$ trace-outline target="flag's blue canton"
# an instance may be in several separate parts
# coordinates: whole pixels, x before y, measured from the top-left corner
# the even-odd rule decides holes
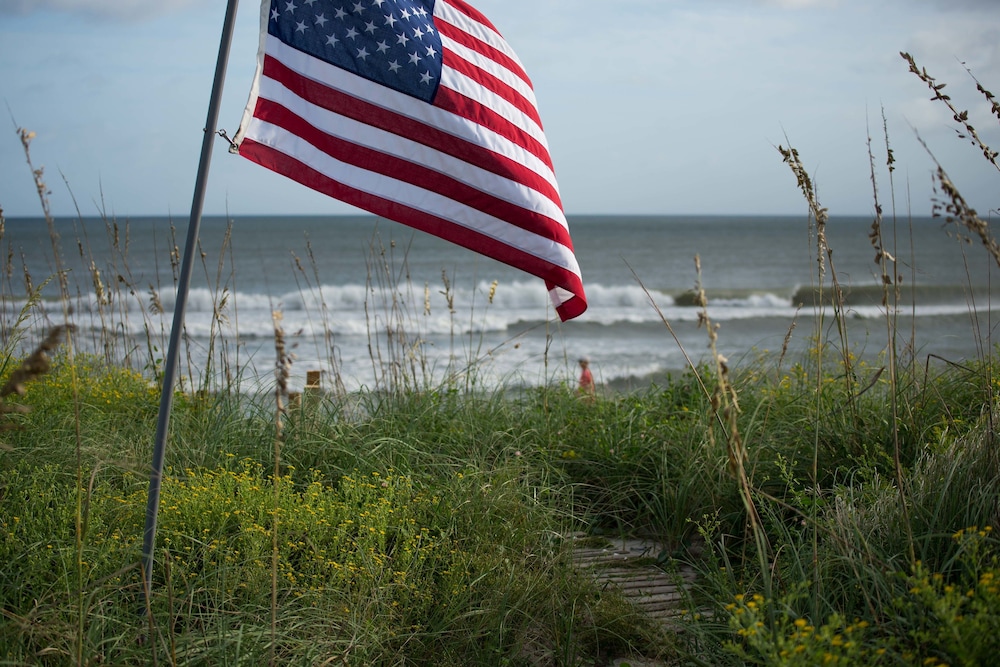
[[[433,0],[271,0],[268,32],[294,48],[368,79],[428,102],[432,101],[440,80],[442,64],[441,38],[433,24]]]

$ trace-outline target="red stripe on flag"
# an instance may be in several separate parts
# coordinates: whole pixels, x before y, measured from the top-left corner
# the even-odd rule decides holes
[[[368,171],[411,184],[422,189],[440,194],[525,230],[568,247],[573,247],[568,230],[555,220],[498,198],[434,169],[326,134],[280,104],[261,98],[254,114],[256,118],[282,128],[303,139],[316,148],[335,159]]]
[[[449,50],[445,50],[443,54],[443,62],[445,67],[449,67],[463,74],[477,83],[510,103],[535,122],[541,130],[542,124],[538,112],[534,105],[516,90],[491,73],[460,57]]]
[[[486,26],[499,35],[499,31],[486,16],[470,5],[462,0],[445,0],[447,4],[464,14],[473,20]]]
[[[495,111],[483,105],[477,101],[456,91],[440,86],[434,100],[434,106],[455,114],[480,126],[493,131],[530,152],[552,170],[553,168],[551,158],[545,145],[539,142],[526,131],[508,121]]]
[[[520,64],[501,51],[478,39],[472,35],[449,23],[440,17],[435,17],[435,25],[441,34],[464,46],[473,50],[508,70],[531,87],[531,80]],[[451,5],[457,7],[454,1]]]
[[[332,112],[407,138],[488,171],[521,182],[562,207],[561,199],[558,192],[549,181],[516,161],[416,120],[395,113],[302,76],[271,56],[265,56],[263,75],[279,82],[302,99]],[[524,132],[518,130],[507,133],[519,135],[534,144],[535,150],[528,150],[551,169],[551,159],[546,149]],[[450,90],[442,97],[447,99],[449,107],[464,106],[469,109],[482,108],[477,103]],[[494,113],[493,122],[516,129]]]
[[[556,308],[562,320],[566,320],[581,314],[586,308],[582,283],[578,275],[533,255],[519,250],[480,233],[434,215],[350,187],[275,149],[246,137],[240,145],[240,154],[258,164],[289,177],[305,186],[372,213],[413,227],[525,271],[542,278],[549,288],[558,286],[578,296]]]

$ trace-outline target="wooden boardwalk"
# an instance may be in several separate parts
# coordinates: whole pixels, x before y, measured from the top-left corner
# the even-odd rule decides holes
[[[650,618],[668,628],[684,607],[685,590],[695,579],[695,571],[688,566],[683,566],[679,572],[672,574],[664,571],[655,563],[665,547],[652,541],[632,538],[599,540],[604,544],[595,544],[594,537],[576,538],[572,553],[572,561],[575,567],[589,575],[600,585],[620,591],[624,597]]]

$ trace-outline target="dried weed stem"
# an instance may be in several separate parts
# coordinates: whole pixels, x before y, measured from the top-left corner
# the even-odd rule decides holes
[[[869,132],[867,144],[872,192],[875,211],[869,235],[869,239],[875,252],[874,262],[880,271],[879,277],[882,288],[882,298],[881,303],[885,317],[887,341],[886,348],[886,365],[889,371],[891,420],[893,424],[898,423],[899,416],[898,387],[898,367],[896,337],[897,325],[896,312],[900,296],[899,285],[903,277],[897,273],[898,263],[893,253],[885,248],[883,209],[880,201],[872,140]],[[899,431],[897,427],[892,430],[894,468],[897,488],[908,534],[908,543],[910,562],[916,561],[905,488]],[[887,155],[886,161],[891,184],[895,159],[889,144],[887,123],[883,109],[882,119]],[[880,368],[876,372],[871,382],[861,393],[874,386],[884,369]]]
[[[26,390],[25,384],[37,379],[51,370],[51,358],[48,354],[55,350],[61,343],[66,333],[75,329],[74,325],[58,325],[51,328],[48,334],[32,354],[28,356],[14,372],[0,391],[0,399],[15,393],[23,396]]]
[[[74,325],[58,325],[51,328],[48,334],[35,350],[21,364],[12,374],[8,380],[0,390],[0,415],[16,413],[25,414],[28,410],[27,406],[7,404],[3,399],[13,394],[21,396],[25,395],[27,383],[36,380],[51,370],[51,353],[61,344],[67,333],[73,329]],[[0,431],[12,428],[6,424],[0,424]]]
[[[698,327],[703,326],[708,334],[710,352],[715,365],[716,384],[710,396],[712,416],[720,424],[725,435],[729,469],[739,485],[741,499],[747,514],[749,529],[753,536],[767,597],[771,596],[772,583],[770,576],[771,549],[754,500],[754,490],[747,472],[748,456],[746,447],[738,427],[738,416],[740,412],[737,393],[730,380],[730,371],[727,358],[718,351],[717,346],[719,325],[711,321],[707,308],[707,298],[703,287],[700,257],[696,255],[694,259],[697,279],[695,294],[695,303],[700,309],[698,315]],[[709,443],[715,444],[715,433],[713,428],[708,428]]]
[[[288,386],[294,355],[287,350],[284,331],[281,325],[283,314],[279,311],[273,311],[272,316],[275,338],[276,362],[275,371],[276,385],[275,389],[276,411],[274,449],[273,487],[274,501],[272,513],[271,603],[271,640],[269,662],[272,666],[276,664],[275,650],[277,639],[277,632],[279,541],[279,510],[281,479],[280,463],[281,459],[281,447],[284,436],[284,419],[287,413]]]
[[[927,85],[933,94],[930,101],[939,101],[944,103],[952,113],[954,120],[964,128],[965,134],[959,134],[959,138],[969,139],[971,143],[979,148],[987,160],[1000,171],[1000,164],[996,161],[1000,153],[990,148],[980,137],[976,129],[969,121],[969,112],[965,110],[959,111],[954,105],[949,96],[940,92],[946,87],[946,83],[939,83],[923,68],[918,67],[913,56],[905,52],[900,52],[900,56],[909,64],[909,71],[914,74]],[[977,88],[992,105],[992,112],[1000,119],[1000,109],[992,93],[988,92],[977,80]]]
[[[823,291],[828,264],[833,295],[832,301],[837,329],[841,343],[841,359],[843,364],[848,400],[853,412],[856,412],[854,402],[854,383],[853,360],[851,355],[845,310],[845,297],[833,262],[833,251],[827,242],[826,229],[829,219],[828,209],[819,204],[814,184],[802,162],[797,149],[778,146],[784,162],[788,164],[809,207],[811,219],[815,222],[817,253],[819,295],[818,306],[823,307]],[[818,360],[818,382],[822,372],[822,356]],[[822,354],[822,344],[818,340],[818,352]],[[822,315],[820,315],[820,332],[822,332]]]
[[[944,217],[947,223],[963,228],[979,239],[998,265],[1000,267],[1000,246],[991,233],[988,222],[979,217],[978,213],[966,201],[941,165],[937,164],[935,179],[944,198],[935,198],[932,208],[932,216],[937,217]]]

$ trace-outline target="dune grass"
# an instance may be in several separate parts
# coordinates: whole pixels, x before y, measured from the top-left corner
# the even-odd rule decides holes
[[[264,660],[273,650],[277,664],[309,664],[331,660],[357,664],[535,664],[540,660],[563,664],[604,651],[661,650],[666,644],[650,625],[616,595],[596,590],[570,569],[561,537],[578,523],[562,502],[572,497],[561,444],[545,442],[547,433],[512,428],[518,407],[498,395],[475,402],[440,395],[410,396],[371,406],[372,417],[346,422],[328,402],[289,413],[279,478],[271,474],[273,423],[264,407],[218,401],[180,400],[175,408],[174,464],[164,482],[160,515],[158,568],[152,597],[155,645],[164,662],[216,664]],[[73,619],[85,615],[85,660],[116,664],[147,660],[151,652],[137,562],[146,487],[143,460],[155,419],[156,399],[148,384],[127,371],[98,364],[79,369],[84,407],[80,415],[86,477],[82,543],[84,610],[74,607],[76,462],[64,436],[74,427],[65,364],[57,363],[52,373],[30,385],[20,404],[32,408],[5,437],[3,501],[0,516],[4,568],[1,605],[6,617],[0,637],[7,661],[31,662],[47,655],[58,665],[74,655]],[[272,527],[275,515],[279,520],[277,645],[272,645],[269,628]],[[559,401],[572,406],[576,397],[564,394]]]
[[[144,592],[139,562],[150,456],[159,400],[157,355],[163,333],[150,331],[146,355],[111,336],[95,356],[73,350],[72,328],[56,328],[31,356],[16,352],[39,331],[29,326],[33,299],[15,321],[3,323],[0,382],[0,665],[128,664],[211,665],[593,665],[628,656],[679,665],[980,665],[1000,654],[1000,460],[995,433],[1000,358],[985,340],[982,358],[958,362],[917,358],[893,319],[905,279],[896,263],[905,229],[878,201],[870,239],[885,287],[886,343],[881,357],[856,359],[841,319],[849,316],[823,229],[828,220],[794,148],[781,148],[809,207],[809,231],[816,245],[818,312],[811,350],[800,357],[765,355],[732,363],[719,355],[646,389],[584,400],[566,385],[484,391],[471,380],[427,386],[418,356],[408,369],[392,360],[414,357],[404,313],[389,313],[405,350],[375,339],[372,360],[386,384],[350,395],[335,376],[333,389],[290,398],[278,375],[274,392],[245,396],[229,386],[178,386],[171,421],[170,467],[163,482],[153,588]],[[664,545],[653,561],[668,572],[692,565],[699,572],[669,629],[650,622],[614,590],[601,588],[571,566],[569,535],[646,536]],[[988,223],[967,206],[942,169],[943,218],[994,251]],[[393,281],[385,253],[374,249],[372,282]],[[903,54],[918,77],[934,89],[934,80]],[[721,334],[703,310],[708,342]],[[100,288],[147,292],[128,282],[104,285]],[[890,182],[894,161],[886,132],[886,167]],[[217,299],[229,298],[221,275]],[[278,346],[279,365],[292,363]],[[707,305],[696,286],[696,306]]]
[[[962,649],[992,651],[995,634],[976,631],[1000,614],[994,538],[1000,477],[987,397],[995,393],[989,363],[934,372],[921,390],[928,400],[910,403],[903,458],[908,525],[894,484],[891,427],[884,419],[888,385],[881,380],[862,397],[859,422],[845,423],[843,386],[832,374],[815,401],[807,363],[778,376],[761,367],[735,375],[753,500],[766,541],[771,593],[765,596],[757,549],[724,443],[704,435],[713,425],[710,402],[689,373],[646,391],[587,403],[567,388],[543,388],[517,397],[430,392],[367,397],[364,411],[328,396],[288,412],[278,479],[272,473],[274,422],[271,406],[220,395],[177,397],[171,463],[164,483],[151,625],[144,621],[138,557],[146,489],[145,467],[156,414],[157,393],[143,376],[93,359],[77,358],[78,397],[74,398],[67,359],[62,358],[17,401],[30,412],[9,416],[0,463],[4,472],[0,518],[2,560],[0,658],[12,664],[70,664],[80,641],[85,662],[194,664],[266,661],[273,652],[278,664],[586,664],[602,655],[643,654],[678,660],[711,654],[710,664],[772,661],[783,650],[804,650],[800,665],[830,654],[842,661],[916,664],[935,656],[950,664],[954,633],[969,635]],[[568,566],[565,534],[652,535],[668,546],[662,567],[694,562],[701,573],[676,636],[662,633],[612,592],[599,590]],[[278,575],[276,641],[270,632],[271,573]],[[84,471],[79,546],[75,518],[78,464]],[[273,516],[280,517],[277,565],[271,562]],[[812,442],[816,444],[820,479],[811,478]],[[72,444],[76,428],[83,434],[79,465]],[[73,399],[82,403],[78,418],[68,409]]]

